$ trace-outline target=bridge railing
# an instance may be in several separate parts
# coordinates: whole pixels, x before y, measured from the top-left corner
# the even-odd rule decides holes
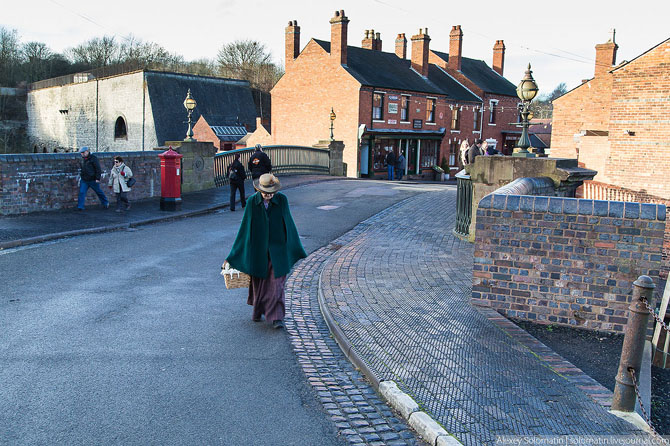
[[[329,149],[299,146],[275,145],[273,146],[264,146],[263,150],[270,158],[272,165],[272,172],[277,175],[316,174],[330,174]],[[240,154],[240,161],[247,171],[247,179],[252,176],[247,167],[249,159],[256,149],[252,147],[217,153],[214,158],[214,164],[215,186],[220,187],[230,183],[227,174],[228,167],[234,160],[236,154]]]

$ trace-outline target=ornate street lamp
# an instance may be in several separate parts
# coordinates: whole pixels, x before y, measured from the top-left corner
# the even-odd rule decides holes
[[[187,137],[183,140],[189,142],[197,141],[193,137],[191,115],[197,104],[195,100],[191,95],[190,88],[188,90],[186,98],[184,102],[184,106],[187,110],[188,114],[188,128],[186,136]]]
[[[336,115],[332,107],[331,106],[330,119],[331,123],[330,128],[330,140],[332,141],[334,140],[333,129],[333,125],[335,118],[336,120]]]
[[[538,87],[532,76],[531,65],[529,64],[524,77],[519,84],[516,90],[518,96],[522,102],[521,117],[522,115],[522,134],[516,146],[521,150],[512,154],[513,156],[524,157],[535,157],[535,154],[528,152],[528,148],[532,146],[528,135],[529,119],[531,112],[529,108],[531,102],[537,94],[538,90]]]

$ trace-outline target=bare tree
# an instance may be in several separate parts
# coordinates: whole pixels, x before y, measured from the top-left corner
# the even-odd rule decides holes
[[[567,92],[567,87],[565,83],[560,83],[553,91],[547,94],[540,95],[531,105],[531,109],[535,118],[543,119],[552,118],[553,114],[553,106],[552,101],[561,96]]]
[[[113,36],[104,36],[101,38],[94,38],[76,47],[67,50],[67,53],[74,63],[82,63],[88,65],[92,68],[96,68],[118,63],[120,54],[120,49]]]
[[[25,80],[32,82],[49,77],[50,73],[50,61],[53,56],[52,52],[45,43],[33,41],[27,43],[22,46],[22,52],[24,60],[24,70]]]
[[[224,45],[219,51],[217,57],[217,61],[219,73],[226,77],[248,80],[252,87],[267,91],[271,89],[282,74],[283,70],[272,62],[272,56],[263,43],[251,40],[239,40]]]
[[[19,74],[17,69],[21,61],[21,55],[17,30],[10,30],[0,26],[0,85],[10,86],[14,86],[18,80],[17,75]]]

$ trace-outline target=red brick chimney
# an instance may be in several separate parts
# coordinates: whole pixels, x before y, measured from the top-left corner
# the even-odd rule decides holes
[[[299,54],[300,48],[300,28],[298,25],[297,20],[289,21],[288,25],[285,30],[285,69],[288,70],[292,63]]]
[[[377,51],[381,51],[381,44],[380,33],[376,33],[373,29],[371,30],[365,30],[365,36],[362,42],[361,47],[365,49],[375,50]]]
[[[380,33],[378,32],[377,32],[374,37],[374,42],[373,49],[380,51],[382,50],[382,41],[380,37]]]
[[[496,71],[499,75],[503,76],[504,63],[505,49],[504,40],[497,40],[493,48],[493,70]]]
[[[330,52],[331,56],[335,61],[337,65],[347,65],[347,32],[349,20],[345,15],[344,10],[335,11],[334,17],[330,19],[331,27],[331,50]]]
[[[608,72],[616,62],[616,54],[618,47],[614,40],[615,35],[615,31],[613,31],[612,38],[605,43],[596,45],[596,57],[594,77],[598,77]]]
[[[424,77],[428,77],[429,63],[428,65],[429,53],[429,46],[430,38],[426,27],[425,34],[421,28],[418,35],[414,35],[411,39],[412,43],[411,66]]]
[[[452,30],[450,32],[450,44],[448,64],[449,68],[459,71],[461,70],[461,59],[462,47],[463,33],[460,25],[452,26]]]
[[[365,30],[365,36],[361,44],[361,48],[373,50],[374,49],[374,30]]]
[[[407,41],[403,32],[402,34],[398,34],[398,35],[395,41],[395,53],[398,57],[402,59],[406,59],[407,45]]]

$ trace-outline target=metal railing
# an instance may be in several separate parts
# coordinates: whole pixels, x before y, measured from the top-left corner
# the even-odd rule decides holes
[[[272,163],[272,173],[279,175],[312,174],[329,174],[330,170],[329,149],[298,146],[276,145],[263,147],[263,151],[268,155]],[[217,153],[214,158],[214,166],[215,186],[220,187],[230,183],[227,174],[228,167],[234,160],[236,154],[240,154],[240,161],[247,171],[247,178],[251,178],[251,172],[247,169],[249,158],[256,149],[252,147]]]
[[[457,184],[457,206],[456,225],[454,232],[462,236],[468,236],[472,217],[472,210],[473,190],[471,178],[464,170],[456,174]]]

